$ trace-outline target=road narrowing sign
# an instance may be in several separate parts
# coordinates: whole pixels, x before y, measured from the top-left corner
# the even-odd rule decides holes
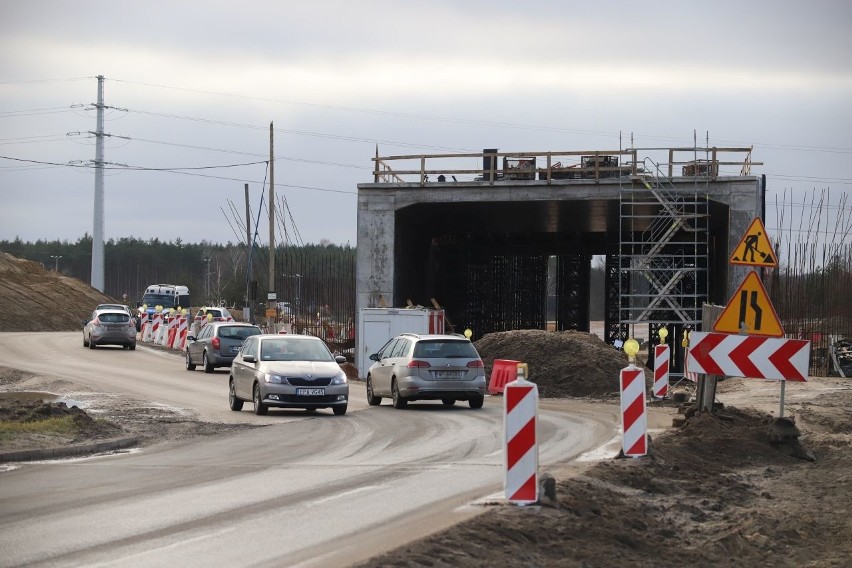
[[[751,335],[782,337],[784,333],[779,318],[757,273],[752,269],[740,285],[713,326],[714,331],[725,333],[738,333],[743,331]]]
[[[767,236],[765,228],[760,218],[756,217],[752,222],[746,232],[733,251],[729,260],[729,264],[747,265],[768,268],[777,268],[778,264],[777,259]]]

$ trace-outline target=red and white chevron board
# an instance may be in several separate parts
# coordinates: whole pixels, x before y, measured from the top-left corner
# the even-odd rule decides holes
[[[506,384],[504,390],[504,418],[505,468],[504,487],[507,500],[520,504],[530,504],[538,501],[538,448],[536,436],[538,397],[537,384],[528,381],[515,380]]]
[[[622,448],[624,456],[639,457],[647,455],[647,424],[645,378],[643,369],[632,365],[621,370],[620,376],[621,396],[621,412],[623,437]]]
[[[687,358],[687,365],[690,371],[699,373],[752,378],[795,381],[807,381],[811,342],[806,340],[777,338],[771,337],[727,334],[712,332],[693,332],[690,337],[690,347]]]
[[[669,379],[669,371],[670,349],[668,344],[663,344],[654,346],[654,372],[653,395],[656,398],[666,398],[668,395]]]

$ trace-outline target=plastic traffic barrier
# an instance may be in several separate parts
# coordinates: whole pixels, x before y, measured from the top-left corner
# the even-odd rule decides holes
[[[491,394],[503,394],[505,385],[509,382],[517,379],[517,373],[518,361],[512,360],[507,360],[495,359],[493,362],[491,375],[489,380],[488,391]]]
[[[639,457],[646,455],[648,450],[647,437],[647,426],[645,376],[642,368],[631,364],[620,371],[621,403],[621,418],[623,435],[622,446],[624,456]]]

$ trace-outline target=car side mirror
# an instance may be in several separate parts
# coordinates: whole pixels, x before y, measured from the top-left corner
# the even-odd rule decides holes
[[[188,335],[187,338],[188,341],[195,341],[196,339],[197,338],[193,335]]]
[[[88,320],[82,320],[82,324],[84,327],[88,324]]]
[[[346,358],[345,356],[337,355],[336,357],[335,355],[335,360],[338,364],[342,364],[346,362]]]
[[[257,360],[255,355],[244,355],[243,357],[243,361],[247,363],[255,363]]]
[[[378,353],[374,353],[369,356],[369,358],[370,360],[375,361],[379,361],[379,355]]]

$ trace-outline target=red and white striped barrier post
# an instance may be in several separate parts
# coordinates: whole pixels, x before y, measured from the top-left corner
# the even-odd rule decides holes
[[[141,317],[140,324],[140,339],[145,342],[145,336],[148,331],[148,327],[150,324],[148,314],[146,310],[144,305],[143,310]]]
[[[177,335],[177,344],[176,349],[182,351],[185,349],[186,345],[189,327],[190,317],[185,313],[181,316],[181,321]]]
[[[171,310],[168,320],[169,321],[167,331],[165,335],[164,342],[165,347],[169,348],[173,345],[179,321],[179,316],[175,310]]]
[[[163,317],[160,306],[157,306],[157,311],[152,315],[153,319],[151,327],[151,335],[148,340],[151,341],[156,342],[162,322]]]
[[[621,413],[623,435],[622,448],[623,455],[627,457],[640,457],[648,454],[645,377],[643,369],[635,365],[635,357],[639,349],[638,342],[631,338],[624,343],[624,350],[629,358],[629,365],[620,371]]]
[[[520,505],[532,504],[538,502],[538,448],[536,430],[537,425],[538,391],[536,384],[526,380],[527,363],[517,363],[517,379],[504,385],[504,420],[505,468],[504,489],[507,500]]]
[[[668,331],[666,327],[661,327],[658,332],[660,340],[660,344],[654,347],[654,372],[653,397],[660,399],[668,398],[669,381],[670,349],[666,342]]]

